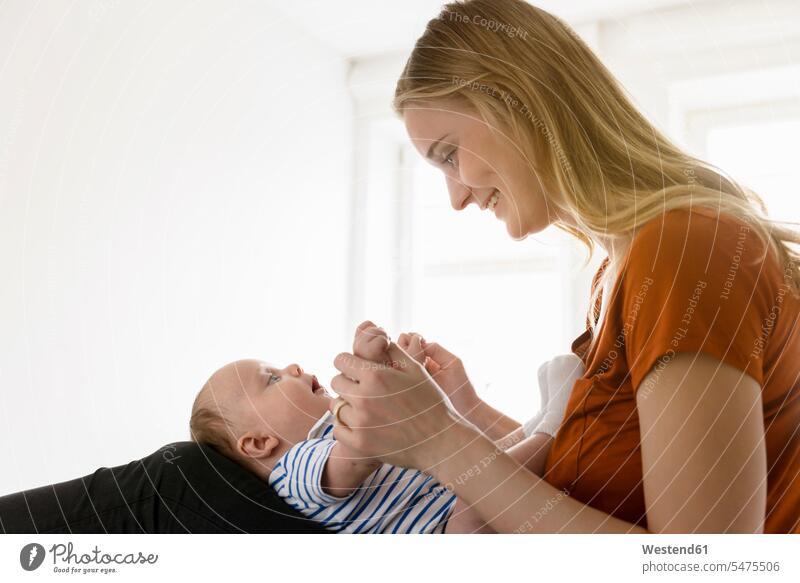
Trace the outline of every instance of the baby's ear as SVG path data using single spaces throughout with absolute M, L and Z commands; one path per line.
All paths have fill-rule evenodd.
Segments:
M 250 459 L 262 459 L 270 457 L 279 445 L 280 441 L 277 437 L 270 435 L 257 435 L 249 432 L 238 438 L 236 446 L 237 452 L 244 457 Z

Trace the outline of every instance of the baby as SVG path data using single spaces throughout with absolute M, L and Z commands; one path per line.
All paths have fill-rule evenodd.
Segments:
M 239 360 L 217 370 L 199 392 L 193 405 L 190 428 L 194 441 L 209 444 L 261 477 L 290 505 L 306 516 L 337 533 L 436 533 L 493 532 L 467 505 L 425 473 L 361 458 L 333 437 L 333 417 L 328 410 L 331 398 L 314 375 L 305 373 L 297 363 L 279 369 L 257 360 Z M 357 330 L 352 352 L 357 356 L 376 362 L 387 362 L 386 350 L 390 340 L 383 330 L 366 321 Z M 530 449 L 519 444 L 508 452 L 523 465 L 533 457 Z

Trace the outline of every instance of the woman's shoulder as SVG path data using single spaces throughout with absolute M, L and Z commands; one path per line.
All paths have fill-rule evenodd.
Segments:
M 696 207 L 678 208 L 669 210 L 641 225 L 633 236 L 631 248 L 640 251 L 644 248 L 651 250 L 668 247 L 672 249 L 690 244 L 704 243 L 706 246 L 721 245 L 733 239 L 739 239 L 751 231 L 751 227 L 745 220 L 727 212 L 712 208 L 694 206 Z
M 768 242 L 762 242 L 755 227 L 733 215 L 706 208 L 673 209 L 643 225 L 634 238 L 626 259 L 618 306 L 620 322 L 624 325 L 626 348 L 632 382 L 637 388 L 661 356 L 670 352 L 703 352 L 745 371 L 761 384 L 764 377 L 763 355 L 754 349 L 761 338 L 763 324 L 776 301 L 782 281 L 782 270 Z M 798 311 L 795 303 L 790 310 Z
M 694 274 L 701 272 L 712 278 L 733 269 L 737 270 L 746 265 L 765 267 L 767 262 L 774 261 L 767 243 L 761 240 L 755 230 L 747 221 L 730 213 L 707 207 L 689 207 L 669 210 L 640 226 L 632 238 L 626 258 L 626 269 L 645 270 L 655 273 L 667 271 L 671 274 L 690 272 Z

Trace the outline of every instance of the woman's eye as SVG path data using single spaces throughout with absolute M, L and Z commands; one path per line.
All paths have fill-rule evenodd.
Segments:
M 270 375 L 270 383 L 275 382 L 279 382 L 280 380 L 280 376 L 277 375 L 273 373 L 273 374 Z
M 456 164 L 455 157 L 456 150 L 453 150 L 443 158 L 443 163 L 451 166 L 455 167 Z

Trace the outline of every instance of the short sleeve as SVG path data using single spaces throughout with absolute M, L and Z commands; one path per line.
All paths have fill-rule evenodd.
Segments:
M 279 496 L 297 509 L 308 509 L 329 506 L 348 499 L 350 496 L 338 497 L 327 494 L 323 489 L 321 483 L 323 471 L 331 452 L 336 441 L 331 439 L 310 439 L 294 445 L 278 462 L 269 477 L 269 483 Z
M 703 352 L 737 368 L 763 384 L 763 327 L 770 310 L 771 285 L 767 276 L 765 246 L 750 226 L 730 216 L 679 209 L 670 211 L 644 225 L 636 235 L 628 252 L 621 285 L 622 306 L 621 323 L 627 361 L 634 392 L 653 368 L 662 367 L 680 352 Z

